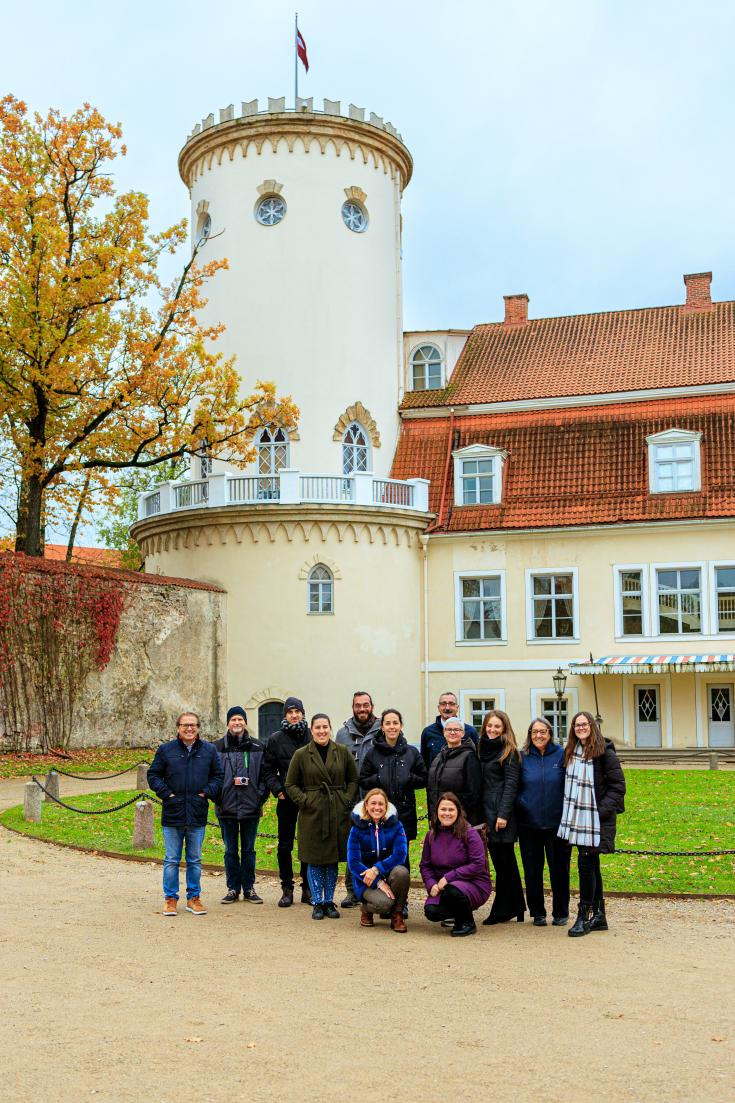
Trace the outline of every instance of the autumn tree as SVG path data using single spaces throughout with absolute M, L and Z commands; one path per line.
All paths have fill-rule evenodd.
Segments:
M 274 385 L 259 383 L 254 393 L 243 398 L 233 361 L 224 359 L 212 346 L 224 327 L 199 323 L 205 283 L 228 264 L 224 258 L 202 262 L 203 240 L 196 244 L 174 283 L 167 287 L 158 273 L 161 259 L 186 244 L 186 222 L 154 234 L 148 227 L 148 199 L 138 191 L 117 195 L 109 167 L 124 151 L 121 126 L 110 124 L 89 104 L 65 118 L 56 110 L 30 116 L 22 102 L 9 95 L 0 101 L 0 428 L 19 482 L 15 550 L 41 556 L 45 502 L 65 488 L 113 479 L 126 468 L 148 469 L 206 449 L 242 464 L 251 458 L 252 425 L 292 423 L 298 413 L 289 400 L 277 400 Z

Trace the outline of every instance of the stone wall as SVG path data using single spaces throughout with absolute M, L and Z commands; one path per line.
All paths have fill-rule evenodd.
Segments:
M 71 747 L 152 745 L 175 734 L 175 717 L 188 708 L 201 715 L 203 736 L 220 734 L 224 728 L 225 704 L 226 595 L 218 589 L 161 580 L 149 575 L 139 583 L 133 583 L 130 601 L 121 621 L 116 649 L 106 670 L 89 676 L 77 713 Z

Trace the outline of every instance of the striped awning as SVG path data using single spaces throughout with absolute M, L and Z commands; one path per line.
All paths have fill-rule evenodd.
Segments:
M 569 673 L 579 675 L 685 673 L 704 673 L 735 671 L 735 654 L 684 654 L 608 655 L 589 661 L 570 664 Z

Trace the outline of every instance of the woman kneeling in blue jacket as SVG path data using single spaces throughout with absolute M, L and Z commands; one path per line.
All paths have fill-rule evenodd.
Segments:
M 361 904 L 360 924 L 364 927 L 374 927 L 374 914 L 389 915 L 391 930 L 404 934 L 407 929 L 402 913 L 407 897 L 410 877 L 407 865 L 407 842 L 404 829 L 393 806 L 382 789 L 372 788 L 354 808 L 351 816 L 352 826 L 347 845 L 347 861 L 353 880 L 354 892 Z

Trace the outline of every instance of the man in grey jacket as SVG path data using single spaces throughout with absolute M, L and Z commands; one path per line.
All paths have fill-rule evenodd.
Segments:
M 352 709 L 352 716 L 346 720 L 336 735 L 336 742 L 348 747 L 354 758 L 359 772 L 364 756 L 373 741 L 373 737 L 380 729 L 380 719 L 374 715 L 372 696 L 365 691 L 357 691 L 353 694 Z M 346 896 L 341 902 L 341 908 L 350 908 L 358 906 L 359 902 L 354 893 L 351 873 L 347 867 L 345 873 Z

